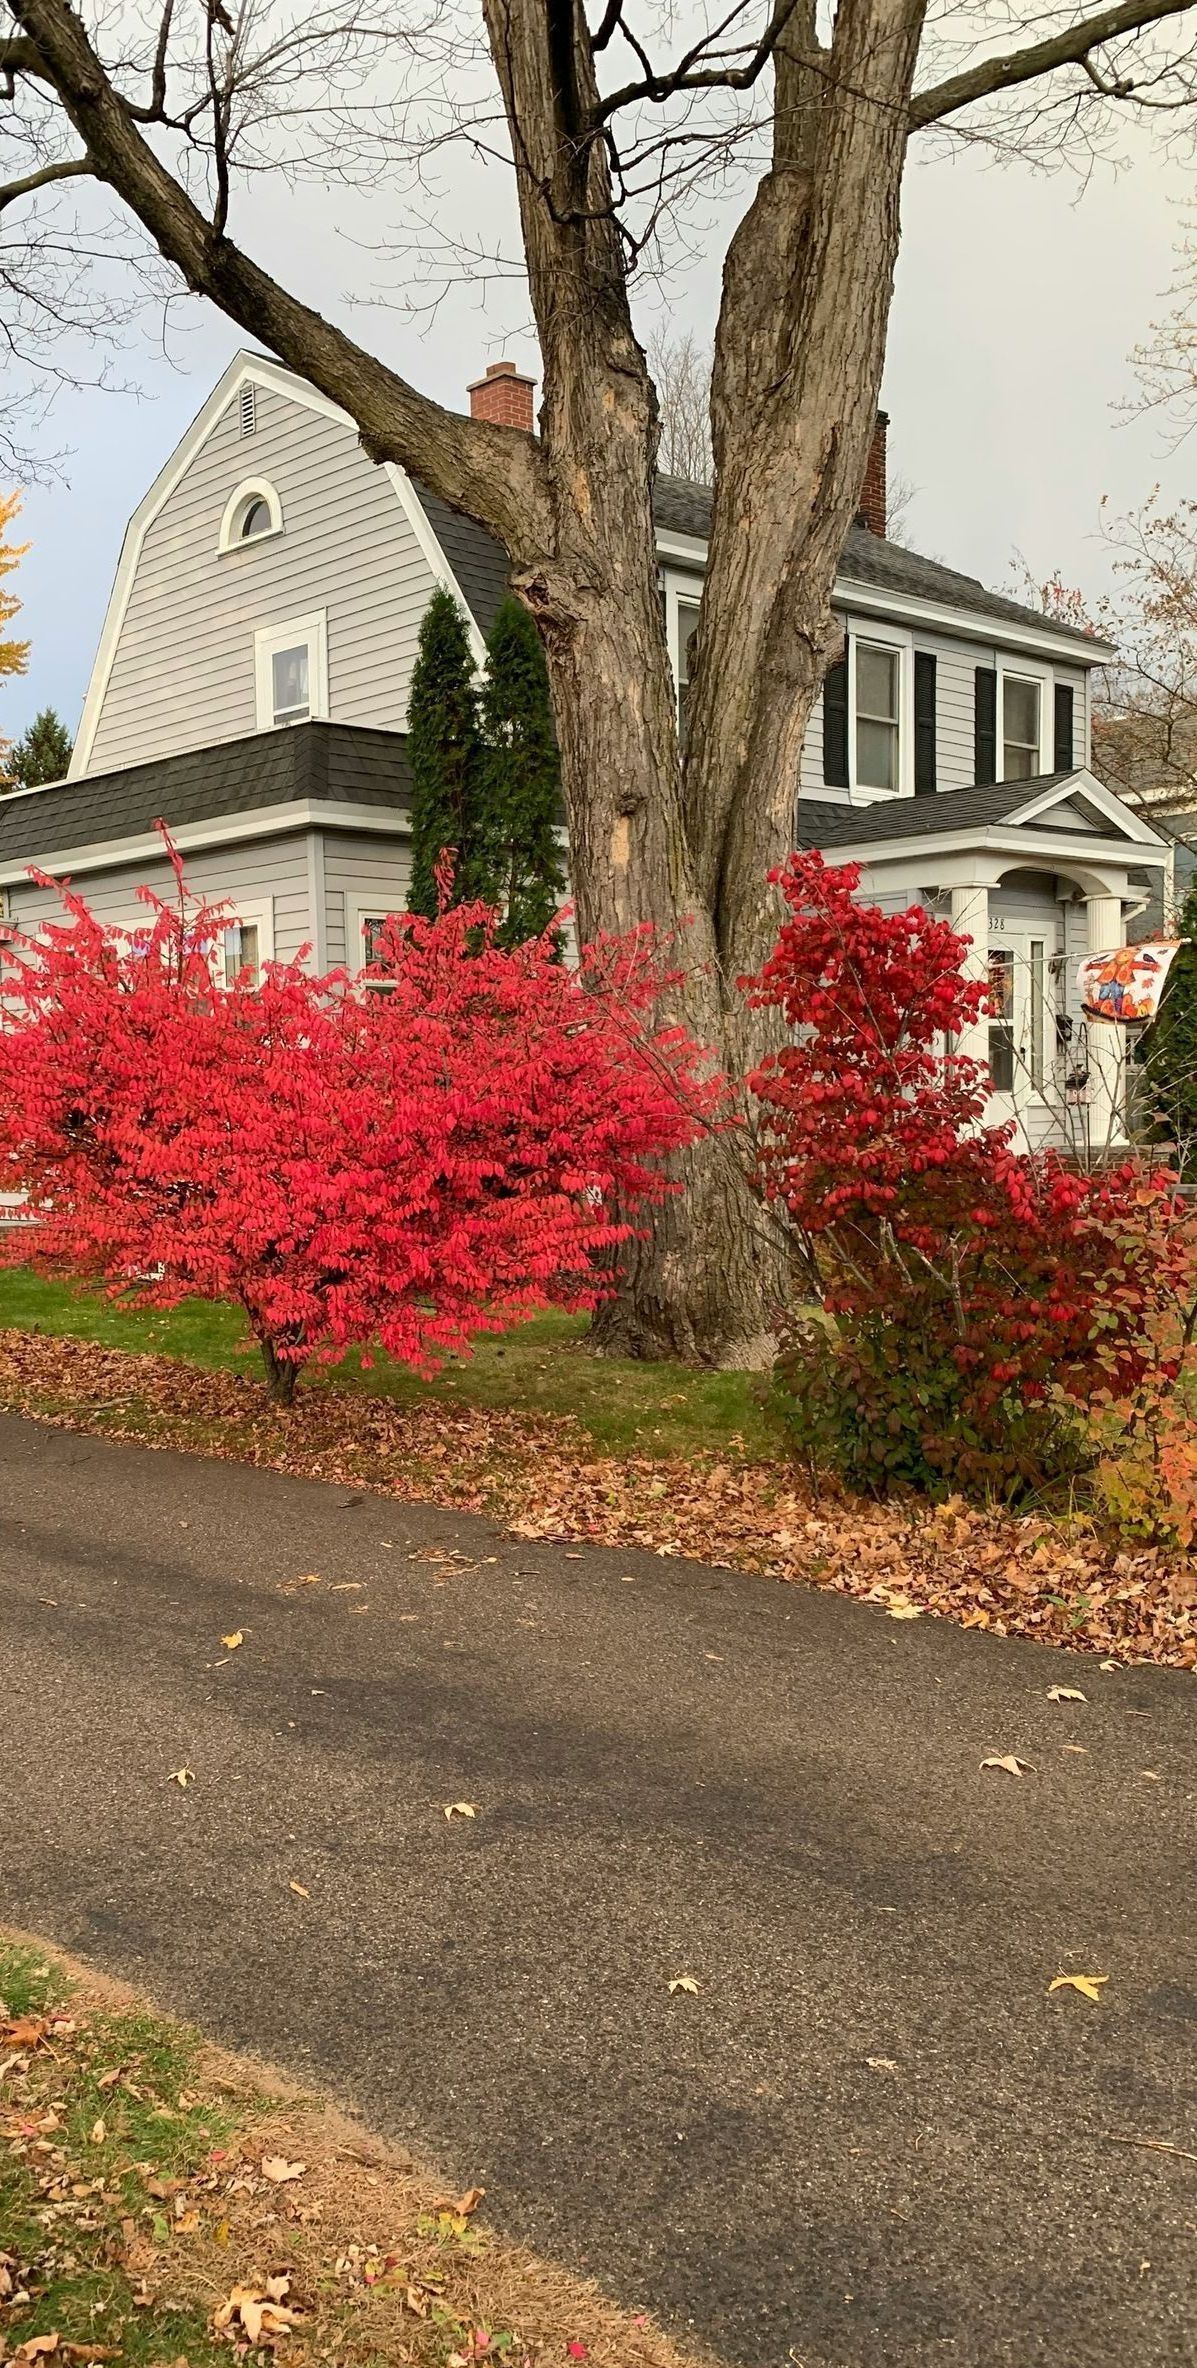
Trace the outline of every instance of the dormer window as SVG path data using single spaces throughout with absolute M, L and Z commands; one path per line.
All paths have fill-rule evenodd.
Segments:
M 283 532 L 283 516 L 281 503 L 274 486 L 263 480 L 244 481 L 228 498 L 221 523 L 218 548 L 222 554 L 241 549 Z
M 1040 772 L 1041 718 L 1041 686 L 1040 681 L 1006 673 L 1003 682 L 1003 780 L 1031 778 Z

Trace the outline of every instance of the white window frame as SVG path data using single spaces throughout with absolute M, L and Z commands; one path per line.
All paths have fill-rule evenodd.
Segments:
M 1053 737 L 1054 733 L 1053 670 L 1028 659 L 999 659 L 997 670 L 996 731 L 996 771 L 999 782 L 1011 777 L 1005 774 L 1005 686 L 1007 679 L 1036 683 L 1039 688 L 1039 753 L 1037 771 L 1039 775 L 1050 774 L 1054 768 Z
M 702 574 L 690 574 L 667 569 L 662 571 L 661 579 L 665 602 L 665 621 L 668 652 L 674 680 L 678 716 L 680 722 L 680 646 L 679 605 L 693 606 L 700 603 L 705 579 Z
M 280 498 L 274 486 L 262 478 L 253 478 L 240 483 L 230 496 L 223 512 L 218 539 L 218 553 L 224 555 L 237 551 L 254 549 L 283 533 L 284 521 Z M 265 503 L 271 520 L 269 528 L 247 539 L 242 536 L 241 528 L 252 504 L 259 501 Z
M 274 926 L 274 897 L 246 898 L 233 894 L 213 900 L 228 907 L 220 925 L 220 933 L 212 947 L 212 961 L 216 985 L 225 992 L 224 931 L 231 926 L 254 927 L 258 930 L 259 965 L 262 969 L 275 959 Z
M 285 727 L 275 725 L 272 666 L 274 655 L 305 642 L 308 650 L 309 704 L 307 720 L 326 718 L 328 713 L 327 610 L 321 609 L 278 625 L 259 628 L 255 634 L 255 685 L 257 724 L 259 731 Z
M 848 657 L 848 758 L 849 792 L 852 802 L 863 805 L 914 795 L 914 699 L 913 632 L 876 624 L 872 620 L 845 618 L 844 623 Z M 859 782 L 857 772 L 857 724 L 856 655 L 858 642 L 898 655 L 898 783 L 894 791 Z
M 365 925 L 368 920 L 384 919 L 391 913 L 399 913 L 405 910 L 405 895 L 403 903 L 389 902 L 384 896 L 364 897 L 359 894 L 345 899 L 346 969 L 356 978 L 366 966 Z M 369 982 L 372 990 L 389 991 L 379 982 Z

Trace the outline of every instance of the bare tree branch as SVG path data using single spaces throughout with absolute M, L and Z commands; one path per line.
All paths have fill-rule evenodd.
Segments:
M 70 178 L 83 177 L 95 178 L 95 168 L 88 158 L 48 163 L 16 180 L 0 185 L 0 212 L 16 200 L 33 194 L 44 187 Z
M 532 439 L 451 412 L 422 394 L 290 293 L 218 231 L 151 149 L 110 80 L 80 21 L 63 0 L 9 0 L 14 14 L 50 68 L 57 91 L 97 173 L 117 187 L 165 257 L 181 271 L 190 289 L 207 295 L 249 334 L 259 338 L 333 400 L 352 408 L 364 446 L 373 458 L 418 468 L 438 494 L 487 524 L 510 545 L 526 539 L 530 520 L 541 517 L 545 500 L 542 465 Z
M 911 128 L 920 129 L 983 99 L 1046 76 L 1071 63 L 1079 64 L 1106 42 L 1190 10 L 1193 0 L 1120 0 L 1117 4 L 1024 49 L 984 61 L 913 97 L 910 109 Z

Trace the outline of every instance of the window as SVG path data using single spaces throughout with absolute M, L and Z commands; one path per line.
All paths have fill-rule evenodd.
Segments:
M 1013 949 L 1005 947 L 991 948 L 989 954 L 990 1022 L 988 1032 L 988 1062 L 993 1092 L 1009 1094 L 1014 1090 L 1015 1037 L 1014 1032 L 1015 997 L 1015 958 Z
M 347 901 L 346 918 L 346 963 L 349 970 L 355 973 L 377 963 L 381 957 L 381 938 L 387 919 L 402 908 L 405 891 L 397 889 L 395 903 L 388 908 L 381 897 L 370 903 Z M 381 978 L 364 981 L 367 992 L 391 993 L 391 981 Z
M 237 917 L 225 925 L 213 949 L 213 964 L 218 985 L 229 990 L 246 972 L 252 985 L 260 985 L 265 965 L 274 958 L 273 920 L 273 899 L 249 904 L 236 898 L 228 900 L 237 906 Z
M 326 614 L 322 611 L 277 627 L 260 629 L 255 638 L 255 659 L 257 720 L 259 729 L 283 727 L 328 714 Z
M 217 548 L 222 554 L 241 549 L 248 543 L 256 543 L 268 536 L 280 534 L 283 529 L 283 513 L 280 499 L 274 487 L 264 480 L 243 481 L 230 495 L 223 512 Z
M 1041 713 L 1041 684 L 1036 680 L 1005 673 L 1002 684 L 1003 748 L 1003 780 L 1030 778 L 1040 773 Z
M 855 777 L 857 786 L 893 792 L 899 788 L 900 727 L 899 722 L 900 663 L 898 650 L 858 640 L 854 643 L 855 667 Z
M 679 741 L 685 747 L 687 732 L 689 687 L 700 613 L 698 602 L 679 598 L 676 604 L 677 626 L 677 668 Z

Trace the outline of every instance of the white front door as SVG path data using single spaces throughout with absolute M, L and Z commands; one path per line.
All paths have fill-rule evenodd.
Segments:
M 987 1117 L 995 1123 L 1014 1117 L 1022 1123 L 1024 1132 L 1039 1140 L 1046 1133 L 1056 1051 L 1055 1019 L 1059 995 L 1060 925 L 1053 914 L 1040 929 L 1006 930 L 991 918 L 989 944 L 991 1011 L 988 1027 L 988 1060 L 994 1089 Z

